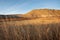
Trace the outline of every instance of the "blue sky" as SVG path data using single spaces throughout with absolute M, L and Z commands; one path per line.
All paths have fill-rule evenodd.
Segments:
M 29 12 L 30 10 L 37 9 L 45 8 L 54 9 L 60 9 L 60 0 L 0 0 L 0 14 L 23 14 Z

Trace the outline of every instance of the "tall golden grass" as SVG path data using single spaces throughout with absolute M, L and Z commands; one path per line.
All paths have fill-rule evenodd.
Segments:
M 24 20 L 24 21 L 7 21 L 6 22 L 3 20 L 3 22 L 0 22 L 0 40 L 60 40 L 60 22 L 57 23 L 57 21 L 59 21 L 59 20 L 57 20 L 53 22 L 51 22 L 51 20 L 44 20 L 44 21 L 41 20 L 41 21 L 39 21 L 36 19 L 36 20 L 34 19 L 34 20 Z M 46 22 L 48 22 L 47 24 Z M 40 19 L 39 20 L 40 20 Z M 35 21 L 34 20 L 35 20 Z M 49 22 L 50 21 L 50 22 Z M 50 23 L 51 22 L 51 23 Z

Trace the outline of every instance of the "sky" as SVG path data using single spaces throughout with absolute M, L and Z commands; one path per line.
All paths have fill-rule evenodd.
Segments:
M 4 14 L 2 15 L 13 14 L 24 14 L 32 10 L 37 9 L 47 8 L 52 9 L 60 9 L 60 0 L 0 0 L 0 15 Z

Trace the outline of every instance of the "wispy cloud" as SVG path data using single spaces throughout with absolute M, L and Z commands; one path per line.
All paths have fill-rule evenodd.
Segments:
M 22 14 L 20 13 L 25 13 L 30 10 L 40 8 L 47 8 L 60 9 L 60 0 L 8 0 L 10 1 L 6 0 L 2 0 L 4 1 L 0 0 L 0 14 L 20 14 L 18 13 Z
M 27 6 L 28 4 L 29 3 L 25 2 L 21 4 L 16 4 L 6 9 L 5 11 L 1 12 L 1 14 L 15 14 L 22 13 L 23 9 L 23 7 Z

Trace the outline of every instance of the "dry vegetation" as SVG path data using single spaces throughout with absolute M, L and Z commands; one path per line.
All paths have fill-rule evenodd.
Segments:
M 0 25 L 0 40 L 60 40 L 60 23 L 54 23 L 48 24 L 44 24 L 32 25 L 33 24 L 25 25 L 19 25 L 21 26 L 13 25 L 7 25 L 6 21 L 5 23 L 3 22 L 2 24 L 4 25 Z M 15 24 L 16 24 L 16 23 L 15 22 Z
M 31 12 L 30 12 L 27 14 L 22 15 L 22 17 L 20 17 L 17 15 L 11 15 L 13 16 L 9 15 L 7 15 L 3 16 L 5 15 L 0 16 L 0 40 L 60 40 L 60 10 L 48 10 L 46 9 L 42 10 L 43 9 L 37 11 L 36 9 L 34 12 L 34 10 Z M 46 17 L 46 15 L 47 15 L 47 16 Z

